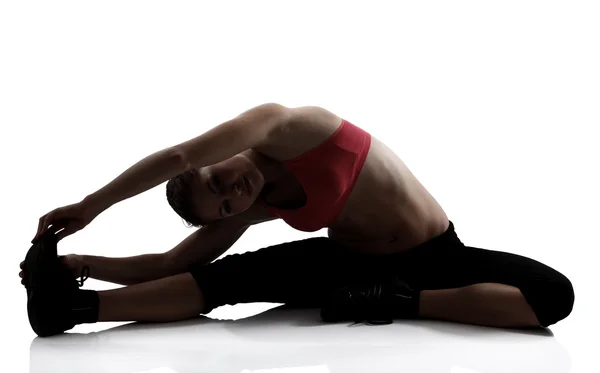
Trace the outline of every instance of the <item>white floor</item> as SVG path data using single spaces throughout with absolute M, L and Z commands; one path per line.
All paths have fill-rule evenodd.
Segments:
M 533 332 L 516 331 L 432 321 L 396 321 L 393 325 L 377 326 L 340 324 L 324 325 L 319 323 L 318 310 L 292 310 L 267 303 L 218 308 L 210 316 L 184 322 L 165 324 L 101 324 L 78 326 L 67 334 L 50 338 L 37 338 L 23 325 L 11 340 L 7 340 L 8 360 L 13 365 L 7 372 L 49 373 L 54 372 L 100 372 L 197 373 L 201 372 L 272 373 L 304 372 L 309 373 L 400 372 L 476 372 L 485 373 L 508 372 L 542 372 L 547 373 L 598 372 L 595 342 L 598 329 L 593 323 L 586 323 L 581 312 L 549 329 Z

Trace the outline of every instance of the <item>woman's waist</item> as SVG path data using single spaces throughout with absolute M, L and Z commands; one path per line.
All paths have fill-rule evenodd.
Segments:
M 448 229 L 449 221 L 444 215 L 440 217 L 419 220 L 411 219 L 399 219 L 395 221 L 380 222 L 378 224 L 372 220 L 361 225 L 351 224 L 351 226 L 345 226 L 342 224 L 337 224 L 328 230 L 328 237 L 350 250 L 363 253 L 379 254 L 383 255 L 406 251 L 416 247 L 442 234 Z

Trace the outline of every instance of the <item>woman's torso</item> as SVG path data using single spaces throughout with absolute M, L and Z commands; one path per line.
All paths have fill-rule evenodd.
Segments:
M 337 219 L 327 227 L 329 237 L 351 250 L 373 254 L 385 254 L 403 251 L 416 246 L 442 233 L 448 228 L 449 220 L 441 206 L 417 179 L 400 158 L 380 140 L 371 135 L 371 141 L 366 158 L 356 181 Z M 282 162 L 306 153 L 320 145 L 336 132 L 343 120 L 325 109 L 311 107 L 296 108 L 293 122 L 274 137 L 272 144 L 255 150 L 266 156 Z M 303 197 L 302 186 L 290 172 L 282 171 L 282 183 L 271 195 L 276 200 L 289 202 Z

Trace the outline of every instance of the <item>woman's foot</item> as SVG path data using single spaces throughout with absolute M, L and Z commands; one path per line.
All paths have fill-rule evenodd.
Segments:
M 414 318 L 418 316 L 419 292 L 412 289 L 404 282 L 395 277 L 388 278 L 376 279 L 363 283 L 349 286 L 338 289 L 329 296 L 321 309 L 321 317 L 323 321 L 328 322 L 350 321 L 359 322 L 366 321 L 370 324 L 391 324 L 395 318 Z
M 98 292 L 78 289 L 86 278 L 86 272 L 82 273 L 82 280 L 79 284 L 73 277 L 72 271 L 61 261 L 57 254 L 57 238 L 52 232 L 48 232 L 35 242 L 29 250 L 23 264 L 23 284 L 26 289 L 28 298 L 27 303 L 27 309 L 30 324 L 35 333 L 41 337 L 49 336 L 61 333 L 72 328 L 77 324 L 96 321 L 98 312 Z

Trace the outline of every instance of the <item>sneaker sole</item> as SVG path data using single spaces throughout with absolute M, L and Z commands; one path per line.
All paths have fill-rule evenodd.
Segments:
M 25 284 L 28 293 L 27 308 L 29 323 L 35 333 L 40 337 L 44 337 L 57 334 L 55 331 L 44 328 L 44 320 L 42 320 L 39 310 L 43 307 L 43 301 L 44 297 L 39 294 L 44 292 L 44 279 L 47 269 L 43 267 L 44 261 L 44 257 L 58 254 L 55 252 L 48 252 L 50 244 L 55 248 L 55 242 L 41 242 L 42 240 L 55 239 L 55 237 L 49 238 L 44 238 L 30 248 L 26 255 L 25 262 Z

